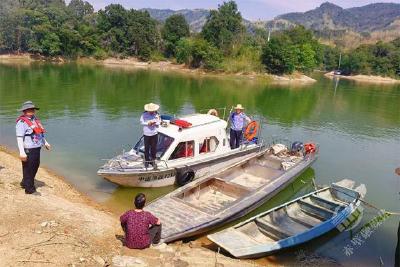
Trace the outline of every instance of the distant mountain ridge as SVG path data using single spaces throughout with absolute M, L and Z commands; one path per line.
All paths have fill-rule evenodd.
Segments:
M 269 21 L 254 21 L 244 20 L 244 24 L 249 31 L 259 28 L 270 29 L 274 31 L 287 29 L 297 25 L 302 25 L 312 30 L 322 37 L 337 38 L 349 33 L 355 35 L 361 38 L 368 36 L 372 38 L 384 38 L 390 36 L 389 40 L 400 36 L 400 4 L 392 3 L 375 3 L 360 7 L 349 8 L 345 9 L 329 2 L 325 2 L 315 9 L 305 12 L 298 12 L 283 14 Z M 147 10 L 154 19 L 163 22 L 165 19 L 174 14 L 183 14 L 193 32 L 200 32 L 209 14 L 209 10 L 203 9 L 197 9 L 193 10 L 185 9 L 176 11 L 168 9 L 154 9 L 148 8 L 142 10 Z
M 378 3 L 366 5 L 366 6 L 344 9 L 334 4 L 327 2 L 325 2 L 315 9 L 302 13 L 297 12 L 293 13 L 289 13 L 278 16 L 275 20 L 285 20 L 297 24 L 303 25 L 308 28 L 319 31 L 324 29 L 335 30 L 350 30 L 361 33 L 362 32 L 368 32 L 386 30 L 391 24 L 400 19 L 400 4 L 392 3 Z

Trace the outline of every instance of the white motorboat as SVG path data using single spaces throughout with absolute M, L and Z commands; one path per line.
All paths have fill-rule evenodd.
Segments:
M 164 120 L 159 130 L 158 137 L 156 167 L 146 167 L 144 159 L 144 143 L 143 136 L 131 150 L 115 157 L 111 159 L 98 170 L 98 175 L 114 183 L 125 186 L 136 187 L 161 187 L 176 184 L 180 186 L 185 184 L 196 178 L 221 170 L 257 153 L 264 149 L 262 142 L 259 142 L 257 137 L 246 139 L 239 148 L 233 149 L 230 148 L 229 141 L 227 134 L 227 122 L 214 115 L 206 114 L 192 114 L 179 119 L 187 124 L 184 128 L 179 123 L 174 124 Z

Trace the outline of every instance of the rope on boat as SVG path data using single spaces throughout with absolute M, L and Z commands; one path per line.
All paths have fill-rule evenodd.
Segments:
M 360 201 L 364 204 L 378 211 L 383 211 L 387 214 L 396 216 L 400 216 L 400 212 L 388 211 L 384 209 L 381 209 L 370 203 L 364 200 L 359 198 Z M 315 178 L 316 177 L 312 178 L 312 184 L 315 190 L 316 190 L 320 187 L 317 185 L 316 186 Z M 335 189 L 348 196 L 353 197 L 345 192 L 341 191 L 342 190 Z
M 398 212 L 388 211 L 384 209 L 380 209 L 372 204 L 364 200 L 360 199 L 359 199 L 361 202 L 370 207 L 379 211 L 383 211 L 388 214 L 391 215 L 400 216 L 400 212 Z
M 391 215 L 400 216 L 400 212 L 386 211 L 388 210 L 382 209 L 381 209 L 370 203 L 360 198 L 357 199 L 359 200 L 363 203 L 371 208 L 372 208 L 378 211 L 384 211 L 384 213 Z M 348 196 L 352 197 L 354 197 L 350 195 L 345 192 L 341 191 L 342 190 L 334 189 L 338 191 L 339 191 L 344 194 Z

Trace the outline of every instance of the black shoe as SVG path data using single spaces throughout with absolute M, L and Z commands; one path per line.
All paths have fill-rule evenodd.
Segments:
M 25 185 L 21 182 L 20 183 L 21 188 L 25 189 Z
M 29 189 L 25 189 L 25 194 L 33 194 L 37 192 L 36 189 L 37 188 L 35 188 L 28 190 Z

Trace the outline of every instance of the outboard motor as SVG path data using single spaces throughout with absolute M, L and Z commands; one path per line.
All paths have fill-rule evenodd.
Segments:
M 297 142 L 293 142 L 291 146 L 291 153 L 295 154 L 296 153 L 305 151 L 304 150 L 304 144 L 302 142 L 296 141 Z

